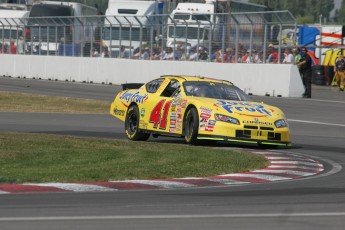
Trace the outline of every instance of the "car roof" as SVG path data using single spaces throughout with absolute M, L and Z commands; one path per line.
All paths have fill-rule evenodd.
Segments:
M 226 84 L 233 85 L 233 83 L 229 81 L 225 80 L 224 80 L 213 78 L 201 76 L 197 76 L 183 75 L 163 75 L 162 78 L 180 78 L 184 80 L 185 81 L 196 81 L 213 82 L 222 83 Z

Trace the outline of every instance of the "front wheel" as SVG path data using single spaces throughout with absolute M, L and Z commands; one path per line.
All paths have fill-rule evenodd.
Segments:
M 128 138 L 129 139 L 133 141 L 145 141 L 149 138 L 150 134 L 141 132 L 139 128 L 139 118 L 140 120 L 139 110 L 137 106 L 135 105 L 131 105 L 133 106 L 130 106 L 127 112 L 125 122 L 125 128 L 126 134 Z
M 190 108 L 187 112 L 184 122 L 185 135 L 185 139 L 188 144 L 197 144 L 198 126 L 199 126 L 198 113 L 196 109 L 194 108 Z

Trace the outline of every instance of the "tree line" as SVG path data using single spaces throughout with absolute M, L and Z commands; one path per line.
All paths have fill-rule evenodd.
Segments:
M 289 10 L 296 18 L 298 24 L 305 24 L 320 23 L 320 19 L 322 24 L 326 24 L 345 23 L 345 17 L 344 0 L 342 0 L 342 6 L 339 11 L 337 9 L 333 15 L 330 14 L 335 5 L 333 0 L 288 0 L 290 1 L 282 0 L 250 0 L 250 2 L 262 5 L 266 5 L 269 9 L 274 11 L 285 10 Z
M 296 18 L 298 24 L 307 24 L 320 23 L 320 19 L 323 24 L 345 24 L 345 0 L 342 0 L 341 8 L 331 15 L 330 13 L 334 7 L 334 0 L 269 0 L 249 0 L 250 3 L 253 3 L 267 6 L 269 10 L 276 11 L 285 10 L 289 10 Z M 100 14 L 104 14 L 107 8 L 108 4 L 108 0 L 63 0 L 65 1 L 78 2 L 92 6 L 96 6 L 99 10 Z M 177 2 L 204 2 L 204 0 L 174 0 Z

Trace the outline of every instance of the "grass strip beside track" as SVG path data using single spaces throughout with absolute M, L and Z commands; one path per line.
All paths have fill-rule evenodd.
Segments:
M 56 96 L 48 96 L 31 94 L 21 93 L 16 93 L 4 91 L 0 91 L 0 112 L 48 112 L 71 113 L 86 113 L 107 114 L 109 113 L 110 103 L 108 102 L 96 100 L 71 98 Z
M 103 139 L 41 134 L 9 133 L 0 133 L 0 183 L 47 182 L 84 182 L 118 180 L 135 179 L 198 177 L 246 171 L 265 167 L 270 164 L 266 159 L 258 155 L 237 151 L 228 151 L 214 148 L 189 146 L 184 144 L 172 144 L 148 142 L 137 142 Z
M 118 180 L 137 179 L 196 177 L 203 177 L 213 175 L 247 171 L 265 167 L 270 164 L 264 157 L 237 151 L 230 151 L 185 145 L 148 142 L 133 142 L 127 141 L 42 134 L 8 133 L 0 133 L 0 183 L 47 182 L 84 182 Z M 109 114 L 109 102 L 53 96 L 48 96 L 0 91 L 0 112 L 52 112 L 75 113 L 88 113 Z

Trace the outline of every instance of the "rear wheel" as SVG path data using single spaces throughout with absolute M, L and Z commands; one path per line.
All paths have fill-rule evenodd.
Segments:
M 188 110 L 186 115 L 185 118 L 184 123 L 185 135 L 185 139 L 188 144 L 197 144 L 197 140 L 198 130 L 199 123 L 197 110 L 193 107 Z
M 139 128 L 139 118 L 140 120 L 139 110 L 137 106 L 135 105 L 131 105 L 133 106 L 130 106 L 127 112 L 125 122 L 125 129 L 128 139 L 135 141 L 145 141 L 149 138 L 150 134 L 141 132 Z

